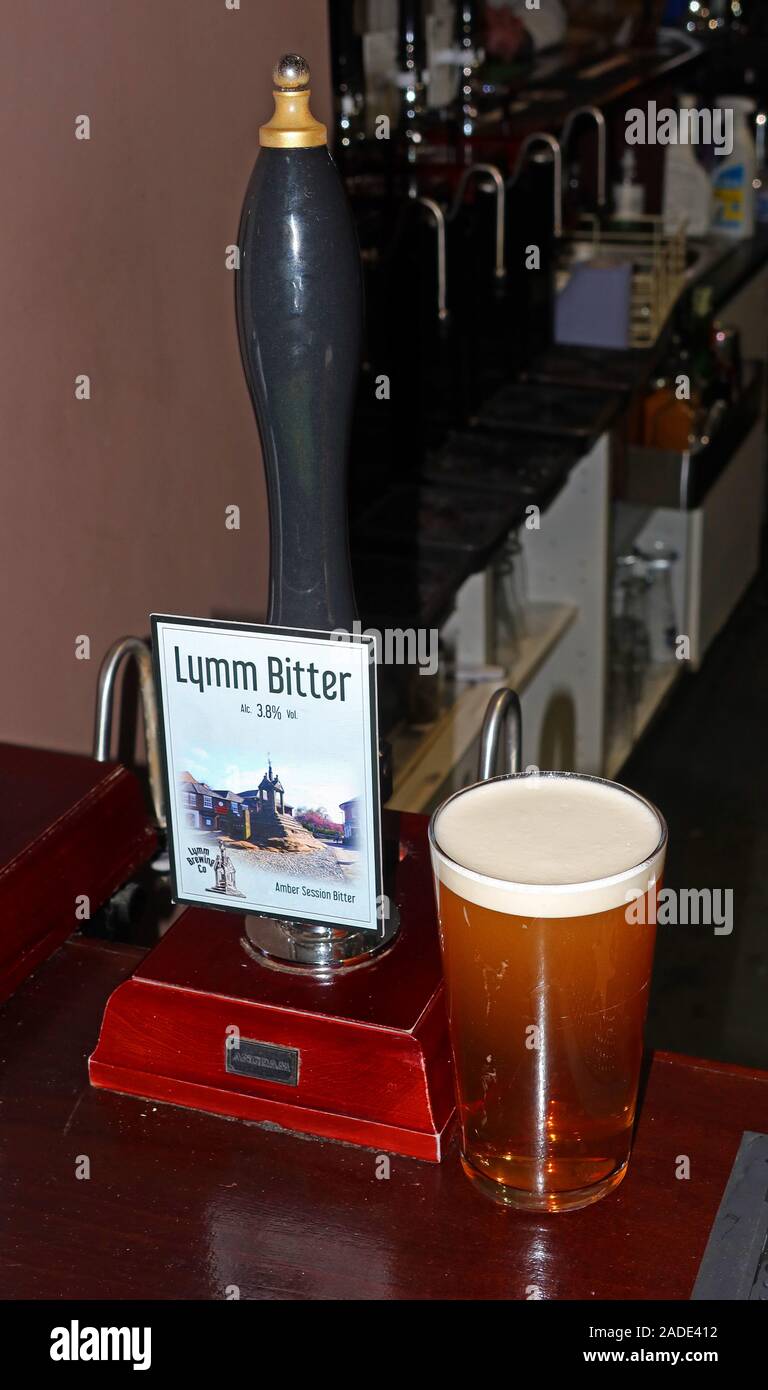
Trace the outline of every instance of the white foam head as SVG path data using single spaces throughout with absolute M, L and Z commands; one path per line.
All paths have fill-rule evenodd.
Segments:
M 431 828 L 433 868 L 440 882 L 465 899 L 491 909 L 520 916 L 568 917 L 609 910 L 622 905 L 660 879 L 666 845 L 666 827 L 659 813 L 641 797 L 620 785 L 576 774 L 544 773 L 490 779 L 450 798 L 436 813 Z

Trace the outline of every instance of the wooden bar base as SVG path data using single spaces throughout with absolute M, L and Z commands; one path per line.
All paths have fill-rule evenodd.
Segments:
M 440 1162 L 454 1104 L 438 936 L 424 817 L 388 817 L 384 835 L 397 835 L 399 849 L 394 893 L 402 923 L 394 945 L 366 966 L 343 972 L 328 985 L 255 962 L 245 941 L 244 916 L 189 908 L 130 978 L 115 990 L 108 1002 L 97 1047 L 90 1060 L 90 1080 L 94 1086 L 236 1118 L 271 1123 L 290 1130 Z
M 0 806 L 0 1002 L 13 993 L 19 984 L 83 924 L 76 910 L 87 897 L 92 915 L 152 854 L 157 842 L 147 816 L 139 783 L 131 772 L 118 764 L 97 762 L 91 758 L 0 743 L 0 781 L 4 790 Z

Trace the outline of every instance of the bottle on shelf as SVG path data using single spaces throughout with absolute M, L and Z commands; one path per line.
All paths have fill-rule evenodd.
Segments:
M 637 161 L 633 150 L 628 146 L 623 155 L 621 161 L 622 178 L 620 183 L 614 185 L 613 191 L 614 199 L 613 221 L 621 231 L 635 231 L 645 212 L 645 189 L 637 180 Z
M 671 349 L 643 405 L 642 442 L 648 447 L 681 451 L 698 449 L 708 444 L 729 407 L 737 400 L 741 389 L 741 365 L 738 335 L 714 320 L 713 290 L 711 285 L 700 285 L 693 291 L 688 306 L 681 311 L 677 333 L 673 337 Z
M 751 119 L 756 105 L 751 98 L 740 96 L 726 96 L 718 99 L 718 106 L 724 110 L 733 112 L 733 149 L 730 154 L 716 159 L 712 179 L 714 205 L 713 229 L 716 233 L 736 239 L 749 238 L 755 233 L 755 181 L 757 170 L 755 144 L 751 131 Z
M 701 399 L 694 378 L 690 354 L 680 335 L 675 335 L 669 357 L 645 399 L 643 409 L 643 443 L 650 448 L 683 452 L 693 447 L 696 437 L 696 429 L 700 416 Z
M 670 234 L 678 230 L 681 224 L 685 222 L 688 236 L 705 237 L 710 229 L 712 218 L 712 195 L 710 178 L 697 156 L 695 146 L 681 139 L 679 143 L 668 145 L 665 149 L 663 211 L 665 232 Z M 682 94 L 679 99 L 680 112 L 696 109 L 696 97 L 691 94 Z

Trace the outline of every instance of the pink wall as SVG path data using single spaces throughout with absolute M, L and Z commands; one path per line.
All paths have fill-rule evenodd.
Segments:
M 147 634 L 150 611 L 260 618 L 265 604 L 268 557 L 265 495 L 257 431 L 240 363 L 235 327 L 232 272 L 225 268 L 225 247 L 236 240 L 241 201 L 258 147 L 258 126 L 271 112 L 270 73 L 274 59 L 287 49 L 305 53 L 315 73 L 313 108 L 322 120 L 329 115 L 326 5 L 320 0 L 245 0 L 233 11 L 221 0 L 26 0 L 5 7 L 0 62 L 0 120 L 4 193 L 0 232 L 0 409 L 3 433 L 0 497 L 3 657 L 0 679 L 0 739 L 79 751 L 89 750 L 98 662 L 112 640 L 127 633 Z M 241 507 L 241 531 L 225 529 L 225 508 L 235 502 Z M 85 112 L 91 119 L 91 140 L 75 140 L 75 118 Z M 75 400 L 75 376 L 90 374 L 91 400 Z M 91 661 L 74 658 L 79 633 L 91 637 Z

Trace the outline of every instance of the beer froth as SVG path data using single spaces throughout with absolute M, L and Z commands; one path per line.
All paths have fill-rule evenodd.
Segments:
M 627 790 L 589 777 L 547 773 L 490 780 L 451 798 L 438 813 L 432 829 L 434 869 L 441 882 L 459 895 L 488 909 L 525 916 L 570 917 L 608 910 L 627 901 L 633 892 L 645 892 L 658 875 L 663 858 L 663 823 L 646 801 Z

